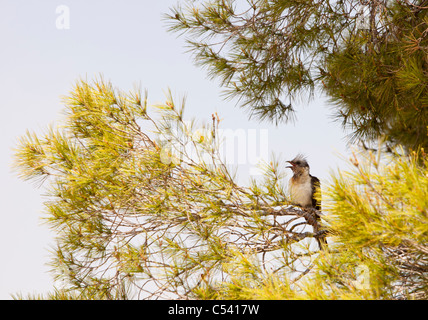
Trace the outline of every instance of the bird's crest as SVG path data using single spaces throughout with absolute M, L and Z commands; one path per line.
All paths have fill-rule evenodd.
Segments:
M 305 166 L 309 166 L 307 161 L 306 156 L 305 156 L 301 153 L 300 153 L 290 162 L 292 162 L 298 165 L 303 167 Z
M 300 153 L 296 155 L 296 157 L 291 161 L 300 161 L 298 160 L 302 161 L 306 161 L 306 156 L 304 154 Z

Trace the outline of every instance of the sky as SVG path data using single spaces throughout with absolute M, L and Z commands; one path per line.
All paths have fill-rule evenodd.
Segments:
M 0 230 L 0 299 L 11 299 L 11 294 L 24 294 L 45 293 L 52 290 L 54 282 L 48 263 L 50 259 L 50 249 L 55 245 L 55 233 L 43 223 L 44 189 L 30 182 L 20 180 L 12 169 L 13 150 L 18 140 L 27 130 L 40 134 L 50 125 L 57 125 L 63 116 L 64 106 L 61 99 L 70 92 L 77 79 L 91 80 L 101 75 L 116 87 L 126 91 L 132 90 L 137 84 L 148 90 L 149 104 L 164 103 L 167 90 L 171 89 L 177 99 L 187 96 L 185 118 L 195 118 L 204 121 L 210 121 L 212 113 L 217 112 L 222 120 L 220 125 L 223 130 L 244 135 L 245 149 L 237 139 L 235 151 L 242 150 L 248 154 L 240 159 L 236 154 L 234 162 L 240 183 L 245 184 L 251 177 L 254 159 L 250 155 L 251 148 L 256 144 L 256 153 L 266 160 L 273 154 L 289 160 L 300 152 L 307 156 L 313 174 L 327 183 L 332 171 L 346 166 L 341 156 L 346 157 L 349 153 L 344 132 L 339 123 L 332 121 L 332 107 L 324 96 L 316 96 L 311 102 L 298 105 L 297 120 L 294 124 L 282 124 L 275 126 L 271 123 L 248 119 L 248 113 L 236 106 L 236 101 L 225 101 L 221 95 L 222 91 L 217 82 L 208 79 L 206 71 L 195 66 L 191 55 L 187 51 L 183 37 L 167 32 L 167 26 L 163 16 L 178 0 L 153 1 L 149 0 L 76 0 L 62 1 L 0 0 L 0 39 L 2 47 L 0 51 L 0 131 L 0 195 L 2 204 Z

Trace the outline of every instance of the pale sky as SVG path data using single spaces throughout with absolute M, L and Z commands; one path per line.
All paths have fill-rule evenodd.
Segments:
M 261 132 L 267 132 L 268 156 L 273 153 L 289 160 L 299 152 L 307 155 L 312 174 L 324 181 L 328 180 L 331 170 L 344 165 L 338 154 L 348 154 L 344 132 L 338 123 L 333 122 L 331 109 L 326 99 L 318 96 L 308 105 L 299 105 L 296 124 L 274 126 L 267 122 L 249 121 L 246 113 L 235 105 L 235 101 L 224 101 L 221 96 L 221 89 L 216 82 L 208 79 L 205 70 L 195 67 L 191 56 L 185 47 L 184 38 L 167 32 L 166 23 L 161 18 L 178 0 L 153 1 L 149 0 L 76 0 L 70 1 L 38 0 L 0 0 L 0 90 L 1 94 L 0 181 L 2 208 L 0 230 L 0 299 L 10 299 L 13 293 L 45 293 L 53 289 L 53 279 L 46 264 L 50 259 L 49 249 L 54 245 L 55 234 L 42 224 L 44 191 L 28 181 L 20 181 L 11 169 L 13 149 L 18 139 L 28 130 L 40 133 L 49 125 L 57 123 L 61 119 L 63 107 L 61 97 L 68 94 L 76 80 L 83 77 L 90 80 L 101 74 L 119 88 L 129 92 L 137 83 L 149 91 L 149 103 L 154 104 L 165 101 L 165 93 L 169 87 L 176 97 L 187 96 L 185 117 L 209 120 L 213 112 L 217 112 L 223 120 L 220 125 L 222 129 L 252 131 L 258 138 Z M 56 11 L 59 6 L 65 6 L 69 9 L 70 29 L 58 29 L 56 21 L 60 15 Z M 249 181 L 249 159 L 237 165 L 239 182 Z

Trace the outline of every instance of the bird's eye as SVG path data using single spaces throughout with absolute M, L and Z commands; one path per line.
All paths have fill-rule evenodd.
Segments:
M 301 161 L 296 161 L 296 164 L 299 166 L 301 166 Z

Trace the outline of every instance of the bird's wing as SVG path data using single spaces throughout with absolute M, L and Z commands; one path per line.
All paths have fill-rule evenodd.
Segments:
M 315 196 L 315 193 L 321 188 L 320 181 L 317 177 L 311 176 L 312 194 L 312 205 L 315 209 L 320 210 L 321 210 L 321 201 L 318 201 Z

